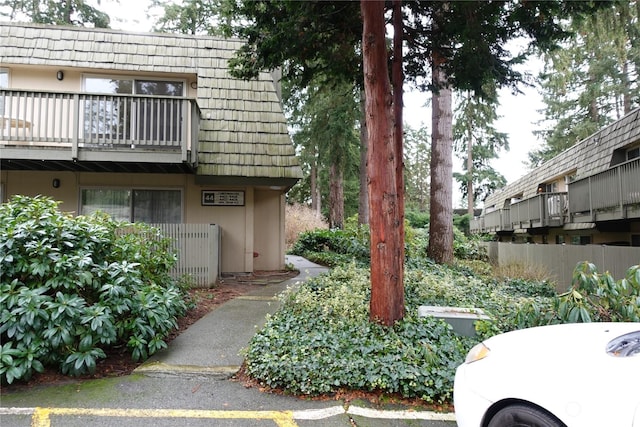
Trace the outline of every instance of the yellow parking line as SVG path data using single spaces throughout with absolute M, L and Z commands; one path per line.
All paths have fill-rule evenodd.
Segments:
M 272 420 L 280 427 L 297 427 L 293 415 L 293 411 L 237 411 L 203 410 L 182 410 L 160 409 L 119 409 L 97 408 L 41 408 L 39 407 L 34 409 L 32 420 L 31 427 L 51 427 L 51 422 L 50 417 L 55 415 L 62 416 L 66 415 L 85 416 L 114 417 L 149 418 L 195 418 L 218 419 L 253 419 Z

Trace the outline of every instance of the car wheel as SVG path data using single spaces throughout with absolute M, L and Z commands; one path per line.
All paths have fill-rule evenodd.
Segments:
M 564 427 L 564 424 L 559 421 L 554 417 L 543 411 L 534 407 L 523 404 L 514 404 L 506 407 L 497 412 L 490 420 L 488 427 Z

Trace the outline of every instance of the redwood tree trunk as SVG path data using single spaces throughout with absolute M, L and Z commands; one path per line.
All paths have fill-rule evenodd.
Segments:
M 395 153 L 393 103 L 387 67 L 387 57 L 385 37 L 384 1 L 361 0 L 361 7 L 363 22 L 363 53 L 366 121 L 368 136 L 368 151 L 367 162 L 369 203 L 370 207 L 371 285 L 370 316 L 372 320 L 389 326 L 404 316 L 404 294 L 402 273 L 404 237 L 401 233 L 401 208 L 399 204 L 397 176 L 397 163 L 403 160 Z
M 402 240 L 400 251 L 400 277 L 403 278 L 404 256 L 404 213 L 405 209 L 404 202 L 404 171 L 403 138 L 404 134 L 403 129 L 403 85 L 404 79 L 402 67 L 403 54 L 402 53 L 403 31 L 402 0 L 393 0 L 393 20 L 394 32 L 392 69 L 393 89 L 394 129 L 394 133 L 396 180 L 397 203 L 399 208 L 399 228 L 398 233 Z
M 430 219 L 429 241 L 427 255 L 436 262 L 442 264 L 453 263 L 453 217 L 452 194 L 453 181 L 452 162 L 453 137 L 452 128 L 452 93 L 448 84 L 438 56 L 434 54 L 432 69 L 434 86 L 441 89 L 434 91 L 432 101 L 432 127 L 431 158 Z

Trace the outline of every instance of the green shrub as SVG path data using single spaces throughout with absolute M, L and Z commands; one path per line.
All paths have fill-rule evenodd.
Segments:
M 579 262 L 574 270 L 571 286 L 568 291 L 552 299 L 552 305 L 541 308 L 539 304 L 534 301 L 521 309 L 517 315 L 518 327 L 525 327 L 561 323 L 569 323 L 599 321 L 630 322 L 640 322 L 640 265 L 633 266 L 628 269 L 624 278 L 617 281 L 607 272 L 600 274 L 594 264 L 587 262 Z
M 370 260 L 368 227 L 355 225 L 344 230 L 334 229 L 318 229 L 302 233 L 291 248 L 290 253 L 304 257 L 314 262 L 328 266 L 335 266 L 354 261 L 362 265 L 368 265 Z
M 405 217 L 408 222 L 412 227 L 417 228 L 427 228 L 429 224 L 430 217 L 429 212 L 411 211 L 405 211 Z
M 169 240 L 162 237 L 157 229 L 141 224 L 126 224 L 114 221 L 104 215 L 72 217 L 57 210 L 58 203 L 48 198 L 16 196 L 0 207 L 0 266 L 2 273 L 0 284 L 0 377 L 3 382 L 29 378 L 35 372 L 41 372 L 45 366 L 58 367 L 64 374 L 77 375 L 94 372 L 98 359 L 105 357 L 105 349 L 117 346 L 127 346 L 134 360 L 143 360 L 166 345 L 164 339 L 176 325 L 176 318 L 186 312 L 185 296 L 167 273 L 176 261 L 176 254 L 170 251 Z
M 454 226 L 454 239 L 453 246 L 455 258 L 459 260 L 477 260 L 488 261 L 488 256 L 485 247 L 481 245 L 481 240 L 474 236 L 468 237 L 458 228 Z

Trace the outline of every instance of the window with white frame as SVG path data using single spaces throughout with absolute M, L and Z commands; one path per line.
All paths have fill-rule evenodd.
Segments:
M 171 189 L 103 188 L 86 188 L 81 190 L 81 199 L 80 214 L 87 215 L 99 211 L 107 213 L 115 219 L 123 221 L 153 223 L 182 223 L 182 190 Z
M 103 138 L 122 140 L 178 141 L 182 130 L 182 105 L 178 97 L 183 97 L 185 93 L 185 82 L 178 80 L 166 80 L 138 79 L 130 77 L 84 75 L 83 80 L 85 92 L 92 94 L 104 94 L 100 96 L 91 96 L 84 108 L 84 125 L 85 137 Z M 133 98 L 125 95 L 150 95 L 158 98 Z

